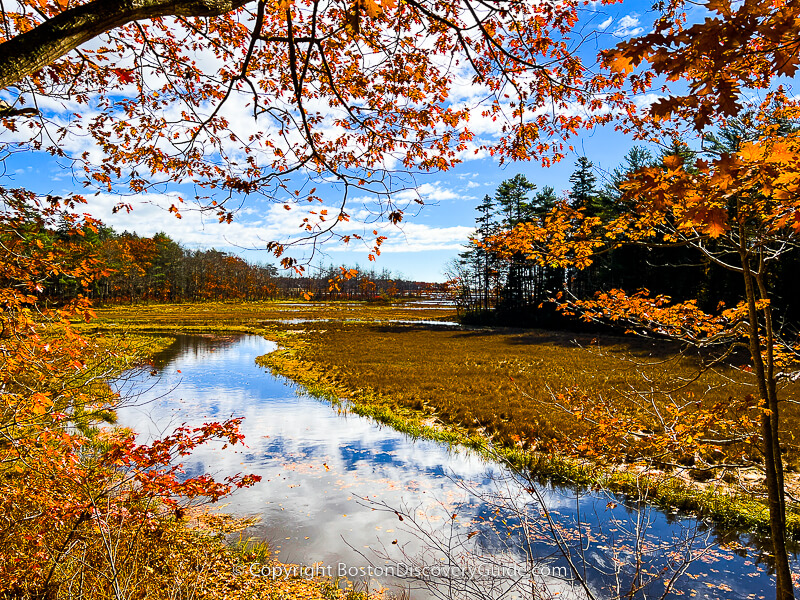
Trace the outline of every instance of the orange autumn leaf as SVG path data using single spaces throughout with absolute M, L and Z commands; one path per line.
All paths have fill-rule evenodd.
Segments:
M 634 70 L 633 60 L 621 52 L 612 52 L 605 53 L 604 61 L 605 66 L 610 69 L 612 73 L 622 74 L 626 75 L 630 73 Z

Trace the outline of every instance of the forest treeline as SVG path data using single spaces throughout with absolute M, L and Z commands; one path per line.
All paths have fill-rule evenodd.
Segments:
M 561 202 L 607 224 L 627 209 L 622 186 L 631 174 L 644 167 L 664 166 L 664 158 L 678 155 L 689 170 L 699 154 L 678 141 L 657 156 L 642 146 L 633 147 L 626 155 L 622 164 L 611 172 L 604 183 L 599 181 L 592 160 L 579 156 L 570 179 L 571 187 L 564 196 L 556 194 L 554 188 L 546 185 L 541 188 L 520 174 L 501 182 L 493 196 L 487 195 L 477 207 L 476 228 L 466 249 L 447 267 L 451 280 L 451 291 L 466 322 L 567 327 L 567 322 L 556 313 L 556 303 L 551 301 L 559 294 L 567 294 L 576 299 L 585 299 L 613 288 L 629 291 L 647 290 L 653 295 L 666 295 L 677 301 L 696 299 L 701 309 L 712 312 L 723 305 L 732 307 L 741 297 L 744 285 L 740 274 L 721 267 L 710 260 L 701 258 L 691 249 L 653 243 L 617 247 L 597 254 L 589 267 L 564 269 L 540 264 L 519 252 L 513 253 L 494 249 L 492 239 L 524 223 L 544 224 L 545 215 Z M 775 307 L 785 322 L 800 324 L 800 309 L 795 299 L 800 296 L 800 248 L 783 254 L 771 273 L 770 287 L 775 290 Z M 706 140 L 711 151 L 736 150 L 747 134 L 734 124 Z
M 273 265 L 254 264 L 232 254 L 214 249 L 206 250 L 188 249 L 162 232 L 149 237 L 127 232 L 117 233 L 112 228 L 102 226 L 77 237 L 66 224 L 55 230 L 39 230 L 35 232 L 44 247 L 67 243 L 76 249 L 76 259 L 91 257 L 102 274 L 86 286 L 74 277 L 52 276 L 42 283 L 44 296 L 60 300 L 73 298 L 80 294 L 87 296 L 96 304 L 143 302 L 181 302 L 200 301 L 294 299 L 300 298 L 373 300 L 417 295 L 430 290 L 430 284 L 406 280 L 396 277 L 386 269 L 379 271 L 334 266 L 314 267 L 311 275 L 287 275 Z

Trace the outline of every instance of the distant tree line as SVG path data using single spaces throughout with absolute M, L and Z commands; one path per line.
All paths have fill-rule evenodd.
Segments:
M 584 269 L 563 269 L 535 263 L 520 252 L 511 255 L 493 251 L 490 241 L 493 237 L 522 223 L 544 223 L 543 217 L 560 200 L 590 216 L 609 221 L 626 210 L 621 187 L 631 173 L 641 168 L 660 165 L 665 168 L 664 158 L 679 155 L 688 170 L 694 162 L 697 154 L 680 142 L 675 142 L 656 157 L 645 147 L 633 147 L 626 155 L 623 163 L 609 174 L 604 184 L 600 184 L 592 162 L 585 156 L 580 157 L 570 178 L 571 189 L 560 198 L 549 185 L 540 189 L 522 174 L 501 182 L 493 196 L 487 195 L 477 207 L 476 228 L 465 251 L 449 265 L 452 292 L 467 320 L 513 324 L 544 325 L 560 319 L 554 314 L 555 303 L 549 301 L 561 292 L 580 298 L 588 298 L 598 292 L 618 288 L 629 290 L 647 289 L 654 294 L 665 294 L 678 301 L 696 298 L 703 309 L 712 311 L 722 303 L 731 307 L 741 295 L 741 277 L 706 260 L 698 260 L 696 252 L 678 247 L 658 248 L 658 243 L 617 248 L 595 257 L 591 265 Z M 800 295 L 800 249 L 783 254 L 771 284 L 776 291 L 778 313 L 791 323 L 800 323 L 800 305 L 796 300 Z M 706 138 L 704 152 L 736 152 L 748 135 L 747 125 L 733 120 L 729 126 Z
M 259 300 L 274 298 L 277 293 L 276 278 L 278 273 L 276 266 L 252 264 L 237 256 L 217 250 L 193 250 L 184 247 L 162 232 L 149 237 L 127 232 L 118 233 L 109 227 L 101 227 L 95 232 L 86 233 L 81 241 L 85 256 L 92 256 L 103 269 L 106 275 L 92 282 L 88 289 L 80 289 L 74 279 L 66 280 L 54 277 L 46 283 L 46 294 L 56 298 L 64 298 L 83 293 L 99 304 L 133 302 L 175 302 L 230 299 Z M 56 243 L 70 235 L 65 227 L 51 233 Z
M 310 268 L 308 274 L 278 277 L 276 283 L 280 298 L 305 298 L 309 296 L 319 300 L 349 299 L 358 300 L 390 300 L 396 298 L 445 293 L 443 285 L 419 281 L 408 280 L 401 276 L 394 275 L 389 269 L 364 269 L 357 265 L 351 268 L 331 265 Z
M 118 233 L 111 228 L 103 226 L 95 230 L 87 229 L 78 237 L 66 218 L 57 230 L 40 230 L 35 234 L 44 248 L 61 244 L 79 248 L 75 261 L 90 258 L 105 274 L 83 287 L 75 277 L 65 277 L 55 273 L 41 283 L 39 292 L 55 300 L 63 300 L 84 294 L 98 304 L 149 302 L 189 302 L 200 301 L 294 299 L 335 299 L 374 300 L 413 296 L 436 290 L 429 283 L 404 280 L 385 269 L 380 270 L 331 266 L 309 268 L 307 274 L 281 273 L 275 265 L 254 264 L 232 254 L 214 249 L 206 250 L 188 249 L 161 232 L 149 238 L 128 232 Z

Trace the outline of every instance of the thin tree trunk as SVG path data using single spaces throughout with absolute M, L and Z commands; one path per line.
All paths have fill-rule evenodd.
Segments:
M 750 267 L 750 259 L 745 243 L 746 238 L 744 224 L 740 220 L 740 256 L 744 279 L 749 323 L 749 346 L 759 394 L 766 404 L 767 409 L 761 416 L 762 444 L 770 521 L 770 529 L 776 577 L 776 600 L 795 600 L 794 592 L 786 545 L 786 526 L 782 460 L 779 446 L 778 429 L 779 409 L 773 370 L 771 347 L 767 349 L 767 364 L 765 365 L 759 333 L 759 315 L 756 305 L 756 292 L 753 281 L 755 277 Z M 772 344 L 771 323 L 768 318 L 766 325 L 768 327 L 766 344 Z

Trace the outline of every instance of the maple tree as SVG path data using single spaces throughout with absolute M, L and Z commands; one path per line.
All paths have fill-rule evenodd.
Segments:
M 661 119 L 672 118 L 687 121 L 698 130 L 717 122 L 720 116 L 729 117 L 739 114 L 743 108 L 748 90 L 770 88 L 778 77 L 794 76 L 800 63 L 800 45 L 797 19 L 800 14 L 798 3 L 790 0 L 732 2 L 728 0 L 711 0 L 702 6 L 709 12 L 703 21 L 687 24 L 686 0 L 671 0 L 662 5 L 663 10 L 650 33 L 626 41 L 603 53 L 605 64 L 614 72 L 628 75 L 632 89 L 641 90 L 652 84 L 656 76 L 664 76 L 668 82 L 684 82 L 688 88 L 683 92 L 669 91 L 667 95 L 655 102 L 645 116 Z M 646 64 L 648 69 L 638 72 L 634 69 Z

